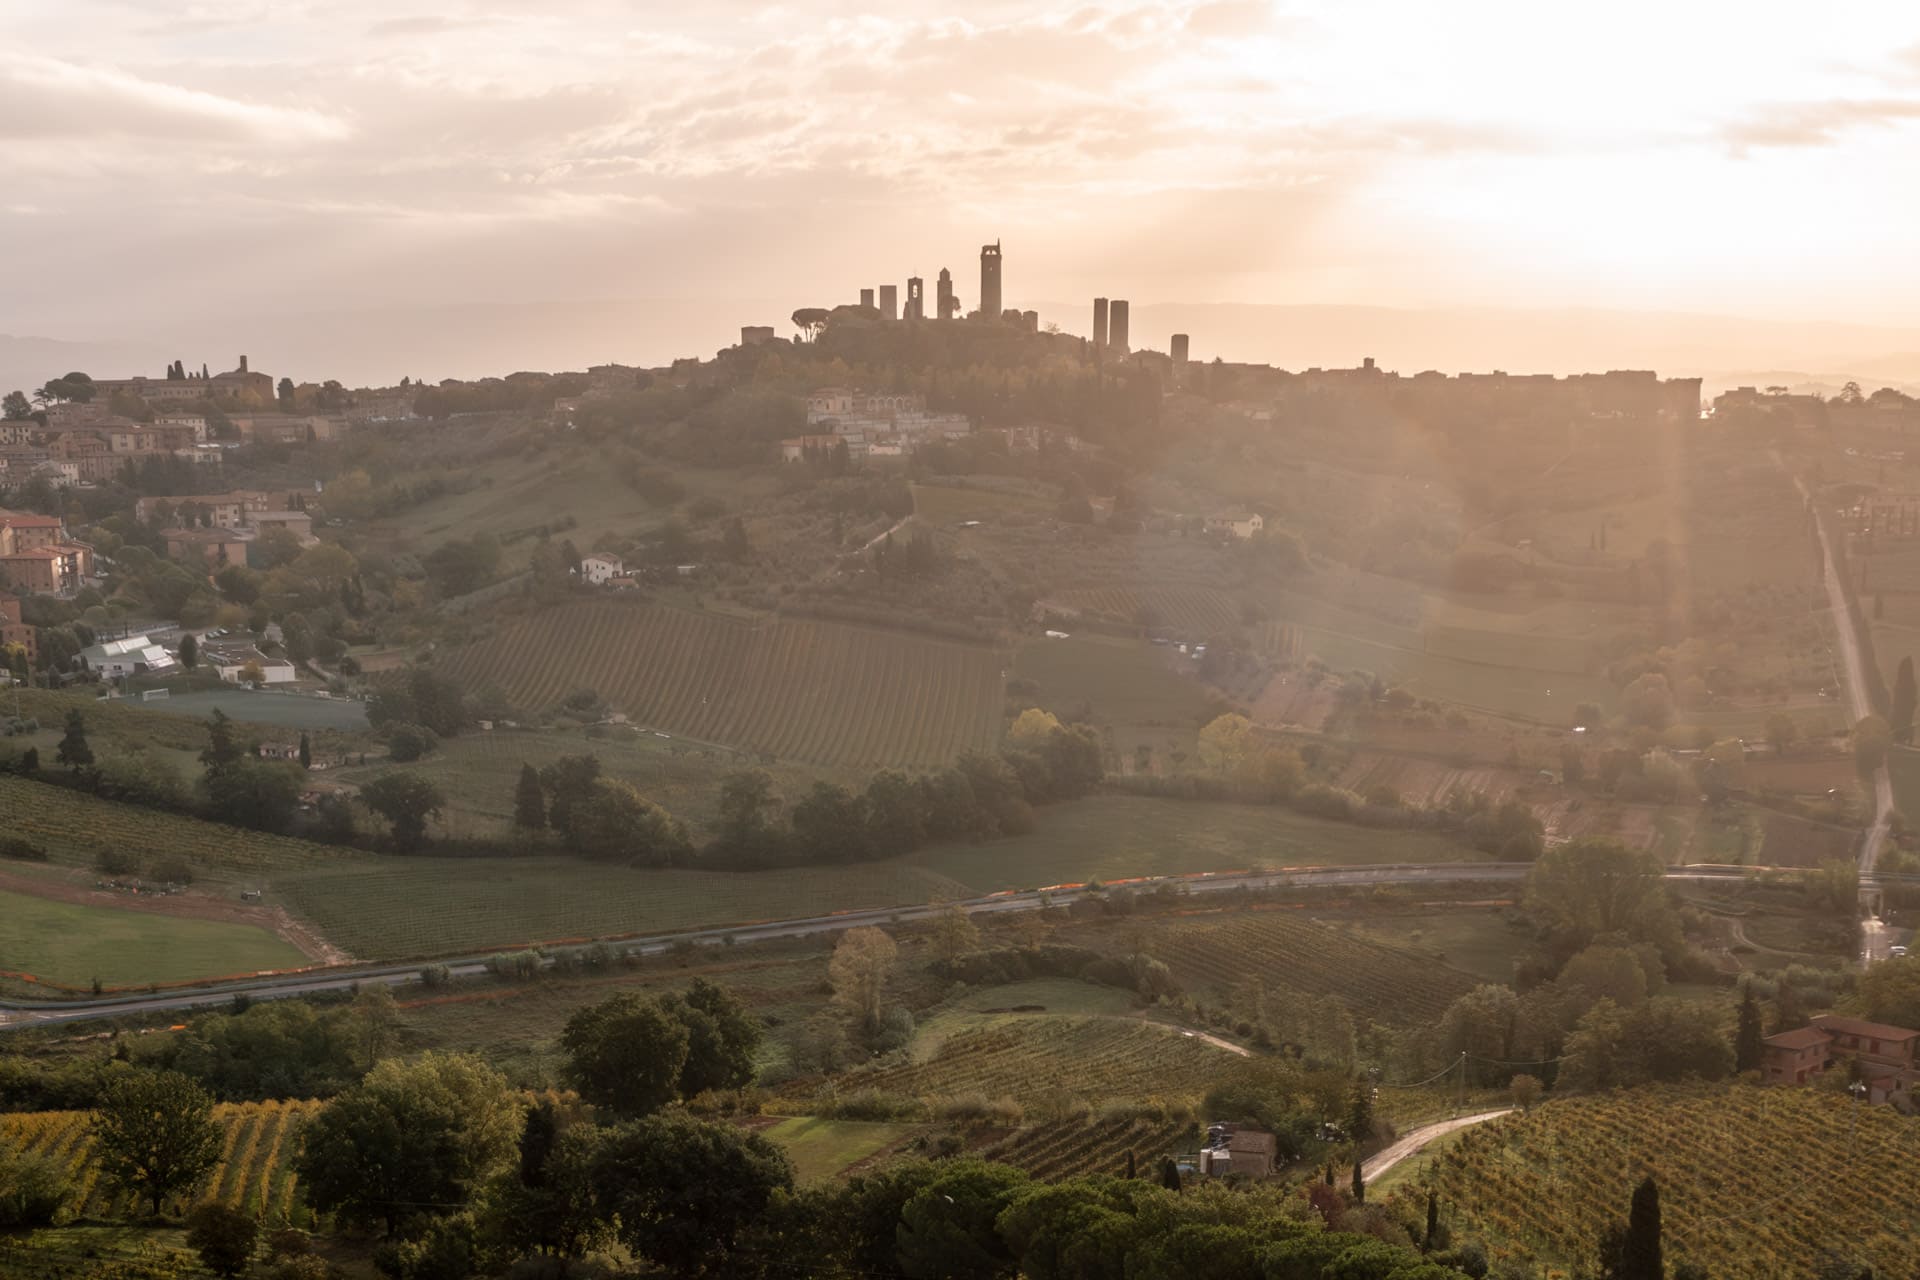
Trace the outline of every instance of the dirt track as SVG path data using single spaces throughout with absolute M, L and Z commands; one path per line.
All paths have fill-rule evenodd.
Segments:
M 353 958 L 326 941 L 317 931 L 278 906 L 247 905 L 199 888 L 168 896 L 129 893 L 93 888 L 93 873 L 68 869 L 67 877 L 24 875 L 0 867 L 0 890 L 85 906 L 115 908 L 193 919 L 254 925 L 269 930 L 319 964 L 349 964 Z

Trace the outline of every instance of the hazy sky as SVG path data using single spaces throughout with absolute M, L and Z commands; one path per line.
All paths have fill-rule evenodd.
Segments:
M 1910 3 L 1333 3 L 922 4 L 750 4 L 719 0 L 0 0 L 0 331 L 75 338 L 151 330 L 167 318 L 437 301 L 714 294 L 839 302 L 863 285 L 953 268 L 971 305 L 979 243 L 1006 241 L 1007 303 L 1107 293 L 1141 300 L 1646 306 L 1767 316 L 1908 322 L 1920 286 L 1920 7 Z

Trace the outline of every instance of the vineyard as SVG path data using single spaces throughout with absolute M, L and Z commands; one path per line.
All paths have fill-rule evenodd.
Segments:
M 1016 1166 L 1036 1178 L 1052 1180 L 1087 1175 L 1125 1175 L 1128 1151 L 1134 1154 L 1137 1172 L 1148 1177 L 1159 1158 L 1197 1149 L 1200 1135 L 1194 1122 L 1076 1117 L 1022 1129 L 997 1140 L 977 1152 L 981 1158 Z
M 836 1078 L 837 1092 L 868 1089 L 929 1099 L 978 1092 L 991 1098 L 1010 1097 L 1024 1105 L 1062 1087 L 1088 1100 L 1121 1100 L 1199 1094 L 1232 1059 L 1223 1051 L 1164 1027 L 1130 1019 L 1037 1016 L 952 1035 L 926 1061 L 893 1063 Z
M 0 775 L 0 811 L 7 815 L 8 831 L 46 849 L 55 862 L 90 866 L 101 852 L 124 852 L 142 860 L 176 856 L 214 873 L 250 873 L 271 869 L 294 869 L 366 859 L 353 851 L 209 822 L 112 801 L 64 788 Z
M 1241 611 L 1231 595 L 1212 588 L 1196 586 L 1119 587 L 1119 585 L 1076 589 L 1059 593 L 1053 598 L 1066 607 L 1132 624 L 1165 626 L 1185 637 L 1200 640 L 1237 631 L 1241 625 Z
M 1331 995 L 1345 1001 L 1357 1018 L 1395 1025 L 1425 1024 L 1437 1020 L 1452 1001 L 1476 987 L 1476 979 L 1418 954 L 1355 937 L 1284 910 L 1258 910 L 1183 921 L 1155 931 L 1150 949 L 1188 989 L 1225 994 L 1254 981 L 1269 989 L 1316 996 Z
M 217 1200 L 269 1223 L 299 1223 L 307 1210 L 297 1201 L 297 1180 L 290 1163 L 297 1145 L 296 1128 L 301 1119 L 324 1105 L 307 1100 L 216 1105 L 213 1118 L 226 1129 L 220 1164 L 195 1193 L 194 1200 Z M 46 1155 L 62 1165 L 74 1189 L 67 1211 L 70 1217 L 106 1220 L 143 1214 L 137 1195 L 116 1187 L 102 1178 L 93 1157 L 89 1112 L 40 1112 L 0 1116 L 0 1132 L 19 1142 L 27 1151 Z
M 497 686 L 519 706 L 548 707 L 578 688 L 591 688 L 640 723 L 674 734 L 828 766 L 939 766 L 969 748 L 989 749 L 998 737 L 1002 712 L 1004 655 L 985 647 L 869 628 L 815 621 L 779 621 L 758 625 L 681 609 L 593 601 L 550 611 L 473 644 L 449 660 L 450 672 L 472 687 Z
M 1498 1253 L 1573 1265 L 1591 1263 L 1599 1233 L 1624 1218 L 1631 1189 L 1650 1173 L 1659 1183 L 1668 1260 L 1701 1263 L 1710 1274 L 1769 1280 L 1805 1277 L 1828 1255 L 1886 1276 L 1920 1275 L 1920 1211 L 1902 1174 L 1920 1157 L 1920 1126 L 1890 1108 L 1859 1106 L 1841 1092 L 1737 1086 L 1723 1089 L 1660 1087 L 1564 1100 L 1469 1131 L 1434 1159 L 1424 1177 Z M 1425 1186 L 1409 1193 L 1425 1200 Z

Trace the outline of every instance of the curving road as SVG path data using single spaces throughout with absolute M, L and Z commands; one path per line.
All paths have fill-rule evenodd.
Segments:
M 228 1003 L 239 994 L 254 1000 L 295 997 L 348 990 L 368 982 L 398 986 L 422 982 L 422 969 L 429 963 L 444 964 L 455 978 L 485 975 L 486 955 L 381 965 L 328 968 L 148 994 L 43 1002 L 0 1001 L 0 1030 L 122 1015 L 196 1009 Z M 861 925 L 890 925 L 925 920 L 955 905 L 971 914 L 1014 912 L 1067 904 L 1096 891 L 1074 883 L 1021 891 L 1008 891 L 953 903 L 844 911 L 824 915 L 691 930 L 620 939 L 608 945 L 646 955 L 658 954 L 677 944 L 734 945 L 821 935 Z M 1471 884 L 1512 883 L 1524 880 L 1532 864 L 1482 862 L 1283 869 L 1269 872 L 1233 871 L 1115 881 L 1104 887 L 1143 889 L 1174 887 L 1189 892 L 1410 884 Z M 1669 870 L 1667 879 L 1688 882 L 1741 880 L 1768 868 L 1697 865 Z M 581 951 L 592 943 L 548 949 L 549 955 Z M 1873 885 L 1887 879 L 1911 878 L 1874 876 Z
M 1822 577 L 1836 631 L 1850 722 L 1856 723 L 1874 712 L 1867 690 L 1864 658 L 1853 613 L 1848 605 L 1825 522 L 1816 518 L 1815 528 L 1822 555 Z M 1889 774 L 1884 764 L 1874 773 L 1875 814 L 1860 847 L 1859 868 L 1863 876 L 1872 873 L 1889 832 L 1894 805 Z M 1862 903 L 1870 908 L 1863 925 L 1861 961 L 1868 965 L 1887 956 L 1888 932 L 1882 921 L 1870 911 L 1872 895 L 1863 885 Z M 1814 500 L 1801 478 L 1794 475 L 1793 482 L 1810 507 Z

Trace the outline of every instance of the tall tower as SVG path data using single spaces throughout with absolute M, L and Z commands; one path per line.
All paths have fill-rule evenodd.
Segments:
M 860 291 L 860 305 L 864 307 L 870 307 L 874 306 L 875 294 L 873 288 L 862 288 Z
M 1108 344 L 1111 349 L 1123 356 L 1129 353 L 1129 304 L 1127 300 L 1115 299 L 1109 303 L 1109 319 Z
M 1093 324 L 1092 341 L 1096 353 L 1104 350 L 1108 342 L 1109 302 L 1107 298 L 1098 297 L 1093 300 Z
M 924 320 L 924 280 L 919 277 L 910 277 L 907 281 L 907 295 L 905 307 L 905 320 Z
M 954 294 L 951 272 L 945 268 L 941 268 L 936 284 L 936 315 L 939 320 L 944 321 L 954 318 L 959 309 L 959 304 Z
M 1178 369 L 1184 366 L 1189 358 L 1189 335 L 1182 333 L 1171 334 L 1170 345 L 1170 353 L 1173 364 Z
M 980 311 L 983 316 L 992 319 L 998 319 L 1002 313 L 1001 244 L 997 241 L 992 244 L 983 246 L 980 255 Z
M 890 284 L 879 286 L 879 308 L 885 320 L 894 320 L 898 318 L 898 286 Z

